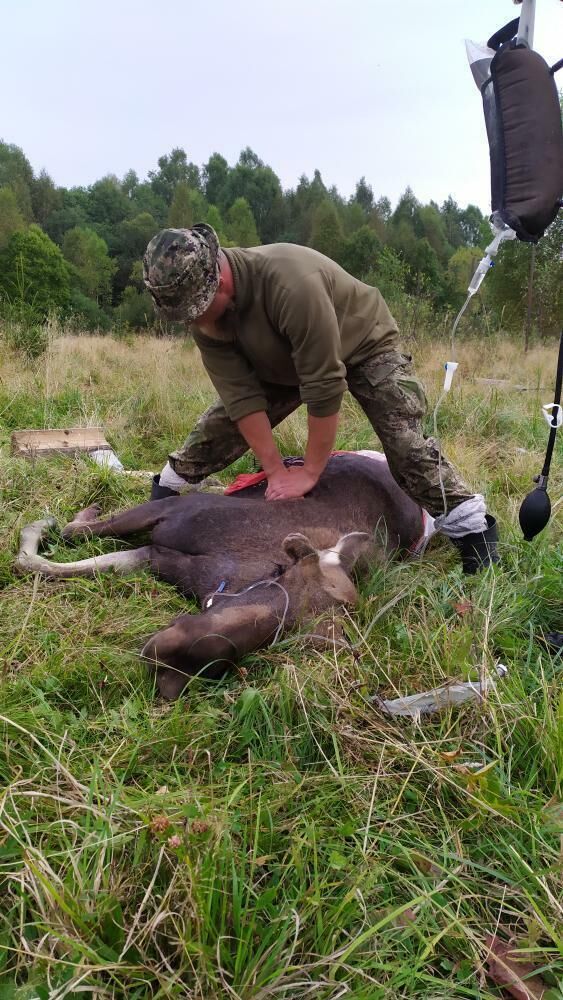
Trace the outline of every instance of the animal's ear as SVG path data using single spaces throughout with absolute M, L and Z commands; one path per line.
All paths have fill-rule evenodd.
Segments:
M 341 537 L 334 547 L 339 554 L 341 563 L 345 571 L 349 573 L 362 553 L 366 551 L 372 544 L 372 538 L 370 534 L 363 532 L 351 532 Z
M 289 557 L 296 562 L 308 556 L 317 554 L 317 550 L 312 545 L 308 538 L 304 534 L 298 533 L 291 533 L 283 540 L 282 547 Z

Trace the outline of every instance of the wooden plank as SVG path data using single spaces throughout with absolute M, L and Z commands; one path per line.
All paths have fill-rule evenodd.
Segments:
M 13 432 L 11 436 L 11 446 L 12 454 L 21 457 L 40 457 L 58 454 L 69 454 L 84 453 L 111 447 L 105 438 L 103 429 L 99 427 L 76 427 L 70 428 L 40 430 L 30 429 Z

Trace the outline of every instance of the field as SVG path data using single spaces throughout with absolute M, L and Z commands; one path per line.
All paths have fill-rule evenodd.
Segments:
M 29 366 L 3 346 L 0 364 L 0 657 L 2 664 L 0 830 L 0 998 L 189 998 L 193 1000 L 464 998 L 487 1000 L 503 995 L 488 972 L 488 935 L 509 941 L 548 984 L 545 1000 L 563 996 L 562 890 L 563 770 L 561 656 L 550 653 L 543 635 L 562 626 L 562 486 L 561 441 L 550 479 L 553 522 L 531 545 L 521 540 L 517 510 L 542 462 L 548 433 L 539 405 L 553 399 L 555 347 L 537 346 L 526 355 L 511 340 L 461 342 L 459 375 L 438 416 L 443 448 L 487 499 L 501 526 L 503 565 L 476 578 L 463 578 L 454 549 L 443 539 L 434 540 L 421 560 L 380 567 L 361 586 L 361 604 L 345 621 L 355 653 L 312 651 L 295 635 L 245 661 L 243 670 L 217 686 L 196 680 L 178 704 L 160 703 L 136 655 L 145 637 L 187 608 L 185 600 L 147 575 L 49 582 L 13 574 L 19 528 L 49 511 L 62 525 L 77 509 L 98 501 L 106 512 L 147 499 L 149 481 L 112 474 L 83 459 L 16 460 L 9 455 L 9 436 L 15 428 L 101 425 L 126 468 L 158 471 L 213 395 L 190 341 L 53 336 L 47 354 Z M 509 673 L 485 702 L 417 722 L 382 718 L 368 698 L 424 691 L 449 679 L 475 677 L 500 660 Z M 438 395 L 447 347 L 428 340 L 409 345 L 433 405 Z M 374 447 L 377 443 L 362 414 L 347 400 L 337 447 Z M 305 415 L 299 412 L 281 428 L 278 441 L 286 454 L 300 453 L 305 445 Z M 111 550 L 112 542 L 89 542 L 69 551 L 53 536 L 49 551 L 61 560 Z M 476 377 L 507 379 L 523 392 L 477 383 Z M 253 469 L 247 457 L 233 471 Z

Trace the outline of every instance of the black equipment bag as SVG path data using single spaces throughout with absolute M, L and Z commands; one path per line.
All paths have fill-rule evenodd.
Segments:
M 536 244 L 557 214 L 563 193 L 563 135 L 560 104 L 553 74 L 560 64 L 551 69 L 539 54 L 514 38 L 518 27 L 517 18 L 488 40 L 488 47 L 496 50 L 490 64 L 490 75 L 481 88 L 490 153 L 492 206 L 493 214 L 516 232 L 518 239 Z

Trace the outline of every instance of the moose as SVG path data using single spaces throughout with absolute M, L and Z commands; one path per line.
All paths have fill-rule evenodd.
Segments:
M 199 491 L 149 502 L 104 518 L 96 505 L 81 511 L 62 529 L 62 538 L 149 536 L 140 547 L 67 563 L 55 563 L 38 554 L 41 541 L 56 522 L 50 518 L 35 522 L 22 531 L 17 567 L 22 572 L 35 572 L 49 578 L 92 576 L 108 571 L 124 574 L 143 568 L 176 587 L 184 595 L 197 598 L 202 609 L 200 614 L 183 614 L 148 639 L 140 655 L 155 673 L 158 690 L 167 699 L 177 698 L 195 673 L 215 680 L 244 655 L 276 640 L 283 630 L 291 629 L 333 607 L 357 603 L 358 594 L 351 576 L 353 568 L 389 558 L 392 553 L 413 551 L 424 534 L 424 512 L 396 484 L 383 457 L 373 453 L 345 453 L 332 456 L 316 486 L 303 500 L 265 501 L 265 484 L 248 487 L 228 496 Z

